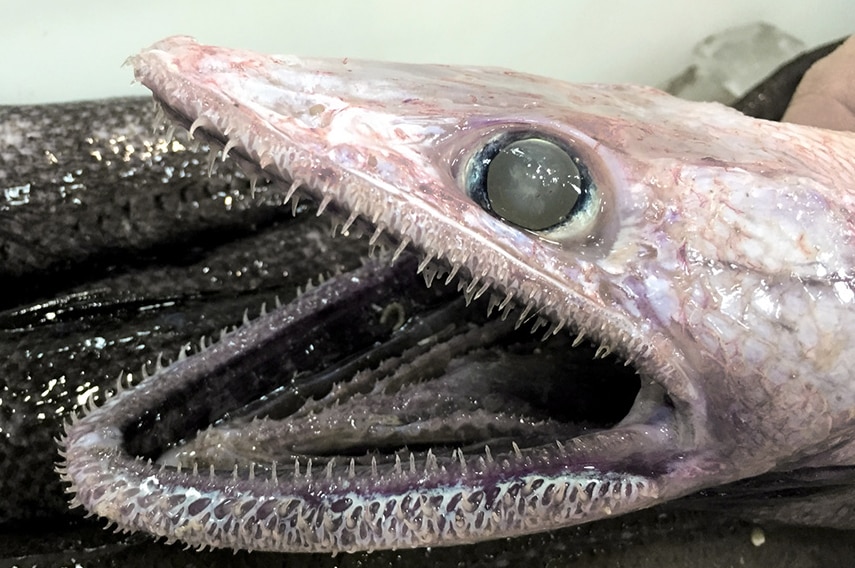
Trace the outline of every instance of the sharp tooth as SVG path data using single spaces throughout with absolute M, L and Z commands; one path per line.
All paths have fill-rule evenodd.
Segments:
M 472 286 L 470 285 L 465 289 L 464 294 L 465 301 L 467 306 L 472 302 L 474 294 Z
M 516 323 L 515 328 L 516 329 L 527 319 L 531 312 L 534 306 L 531 302 L 525 306 Z
M 571 345 L 571 347 L 576 347 L 581 344 L 585 337 L 584 332 L 580 330 L 578 334 L 574 340 Z
M 499 304 L 500 300 L 498 295 L 494 293 L 495 294 L 491 294 L 487 309 L 487 316 L 490 317 L 493 311 L 496 307 Z
M 161 105 L 155 104 L 156 110 L 155 116 L 153 122 L 152 128 L 152 132 L 155 133 L 164 125 L 165 121 L 165 114 Z
M 485 279 L 484 283 L 481 286 L 474 296 L 474 299 L 477 299 L 481 297 L 491 286 L 491 282 L 489 279 Z
M 446 285 L 450 283 L 458 273 L 460 268 L 460 264 L 454 263 L 445 281 Z
M 379 225 L 375 228 L 374 232 L 368 242 L 369 246 L 373 247 L 382 234 L 383 232 L 383 227 Z
M 286 203 L 293 197 L 295 193 L 302 184 L 299 180 L 294 180 L 291 184 L 284 198 L 283 203 Z
M 404 250 L 408 245 L 410 241 L 409 237 L 403 237 L 400 243 L 393 254 L 392 258 L 392 262 L 396 261 Z
M 473 278 L 468 285 L 465 290 L 465 294 L 469 295 L 469 296 L 473 295 L 474 292 L 479 282 L 479 278 L 477 277 L 473 277 Z
M 175 133 L 176 131 L 176 127 L 174 124 L 170 124 L 167 128 L 166 132 L 164 136 L 164 140 L 167 142 L 171 142 L 174 138 Z
M 300 197 L 299 195 L 295 195 L 291 200 L 291 210 L 292 216 L 296 216 L 299 204 Z
M 438 463 L 436 458 L 432 451 L 432 449 L 428 449 L 426 457 L 425 472 L 430 473 L 438 469 Z
M 206 123 L 209 123 L 208 119 L 204 117 L 200 116 L 193 121 L 188 132 L 191 139 L 195 139 L 195 131 Z
M 509 303 L 505 305 L 506 306 L 502 310 L 501 321 L 505 321 L 512 310 L 513 309 L 513 305 Z
M 237 139 L 230 139 L 224 146 L 222 151 L 221 160 L 225 162 L 230 151 L 232 149 L 238 145 Z
M 422 274 L 427 287 L 430 288 L 435 277 L 437 273 L 436 268 L 432 266 L 428 266 Z
M 417 274 L 423 272 L 428 265 L 433 259 L 435 255 L 428 253 L 420 263 L 417 268 Z
M 509 306 L 511 301 L 513 297 L 513 294 L 509 289 L 506 293 L 505 297 L 501 304 L 500 303 L 499 308 L 500 310 L 504 310 Z
M 208 160 L 207 165 L 207 176 L 210 177 L 213 175 L 215 166 L 217 159 L 218 152 L 210 148 L 207 160 Z
M 331 201 L 333 196 L 329 195 L 325 195 L 322 199 L 316 213 L 316 216 L 321 216 Z
M 342 234 L 346 234 L 358 216 L 357 210 L 353 210 L 348 217 L 343 225 L 341 230 Z
M 468 469 L 462 449 L 457 449 L 457 457 L 463 474 L 466 474 L 468 471 Z

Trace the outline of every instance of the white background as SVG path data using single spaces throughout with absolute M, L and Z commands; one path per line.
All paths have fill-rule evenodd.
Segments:
M 195 35 L 201 42 L 249 48 L 265 52 L 423 62 L 458 63 L 502 66 L 577 81 L 637 82 L 657 85 L 686 67 L 691 47 L 705 36 L 729 27 L 763 19 L 813 46 L 855 32 L 855 2 L 851 0 L 443 0 L 268 0 L 190 1 L 172 0 L 137 0 L 131 4 L 113 0 L 0 0 L 0 104 L 45 102 L 145 93 L 139 85 L 130 85 L 131 71 L 120 66 L 127 56 L 165 36 L 177 34 Z

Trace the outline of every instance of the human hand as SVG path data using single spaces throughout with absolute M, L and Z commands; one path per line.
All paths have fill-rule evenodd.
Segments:
M 806 72 L 795 93 L 782 119 L 783 121 L 821 127 L 830 129 L 855 131 L 855 36 L 852 36 L 828 56 L 818 61 Z

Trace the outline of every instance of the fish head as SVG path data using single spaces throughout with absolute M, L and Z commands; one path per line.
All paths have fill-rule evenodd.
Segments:
M 579 85 L 498 69 L 273 56 L 200 45 L 188 37 L 168 38 L 130 59 L 136 74 L 168 115 L 194 133 L 219 144 L 251 174 L 283 183 L 343 219 L 346 230 L 356 223 L 424 256 L 420 269 L 463 278 L 467 297 L 490 292 L 501 310 L 516 304 L 519 321 L 542 319 L 552 335 L 567 327 L 573 337 L 593 340 L 598 358 L 611 352 L 638 371 L 642 383 L 632 409 L 618 425 L 561 441 L 550 451 L 539 448 L 503 470 L 503 482 L 567 484 L 572 475 L 596 482 L 587 499 L 603 501 L 548 520 L 530 517 L 488 536 L 508 535 L 586 521 L 647 506 L 713 486 L 778 470 L 852 461 L 855 396 L 850 377 L 855 360 L 855 328 L 846 317 L 855 298 L 852 282 L 855 136 L 848 134 L 755 120 L 720 105 L 683 102 L 648 86 Z

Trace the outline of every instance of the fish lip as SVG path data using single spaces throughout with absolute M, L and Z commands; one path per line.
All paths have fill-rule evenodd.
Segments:
M 687 418 L 692 416 L 695 405 L 674 396 L 674 413 L 665 412 L 664 422 L 645 424 L 642 419 L 655 415 L 654 408 L 635 418 L 643 421 L 618 426 L 610 430 L 575 439 L 543 457 L 530 453 L 508 458 L 518 479 L 529 485 L 546 470 L 564 480 L 568 476 L 586 480 L 606 480 L 608 489 L 601 497 L 614 499 L 585 519 L 598 517 L 653 504 L 664 498 L 671 498 L 701 487 L 698 483 L 687 486 L 676 481 L 694 476 L 695 480 L 705 478 L 707 466 L 691 454 L 689 442 L 694 436 Z M 230 149 L 232 156 L 257 174 L 275 178 L 285 183 L 302 182 L 301 176 L 241 144 L 232 145 L 228 124 L 218 124 L 210 115 L 203 119 L 195 118 L 189 107 L 198 102 L 210 108 L 217 105 L 237 107 L 234 101 L 201 101 L 170 97 L 159 88 L 154 95 L 167 113 L 196 134 Z M 96 447 L 99 455 L 110 455 L 113 470 L 118 463 L 128 467 L 131 478 L 157 478 L 160 485 L 185 483 L 187 477 L 166 481 L 181 472 L 158 473 L 157 466 L 141 464 L 121 454 L 121 439 L 105 429 L 102 438 L 81 444 L 80 430 L 112 407 L 109 401 L 102 411 L 94 413 L 70 429 L 64 445 L 69 458 L 60 468 L 65 479 L 78 489 L 77 502 L 85 502 L 90 489 L 82 489 L 80 475 L 92 473 L 76 471 L 79 461 L 87 459 L 86 453 Z M 421 484 L 428 489 L 478 480 L 477 471 L 468 475 L 462 454 L 455 454 L 442 471 Z M 335 176 L 332 164 L 309 155 L 307 161 L 323 170 L 315 179 L 318 184 L 307 183 L 305 189 L 316 201 L 324 202 L 326 196 L 316 190 L 327 182 L 326 176 Z M 217 477 L 211 479 L 208 485 L 217 485 L 217 490 L 227 493 L 239 485 L 241 489 L 260 497 L 258 486 Z M 662 371 L 662 358 L 660 349 L 646 349 L 636 355 L 640 364 Z M 512 530 L 511 534 L 521 534 L 557 525 L 555 519 Z M 359 210 L 346 200 L 333 200 L 329 205 L 343 214 Z M 570 465 L 555 458 L 556 454 L 596 462 L 596 466 Z M 115 520 L 116 513 L 107 505 L 94 501 L 88 507 Z M 649 457 L 637 471 L 627 472 L 635 462 L 646 450 Z M 471 541 L 464 537 L 451 541 L 416 543 L 423 545 L 454 544 Z M 178 538 L 198 544 L 199 534 L 181 534 Z M 235 545 L 253 547 L 253 542 L 227 541 L 216 546 Z M 151 88 L 153 79 L 138 70 L 138 78 Z M 616 458 L 611 460 L 604 456 L 604 446 L 614 450 Z M 321 493 L 333 494 L 336 487 L 324 486 Z M 414 544 L 396 542 L 393 546 L 410 546 Z M 162 533 L 169 538 L 175 538 L 175 533 Z M 128 521 L 122 519 L 119 526 L 127 526 Z M 453 464 L 460 460 L 462 470 Z M 566 519 L 560 524 L 573 524 Z M 320 545 L 315 550 L 326 550 Z M 667 384 L 663 388 L 670 394 Z

